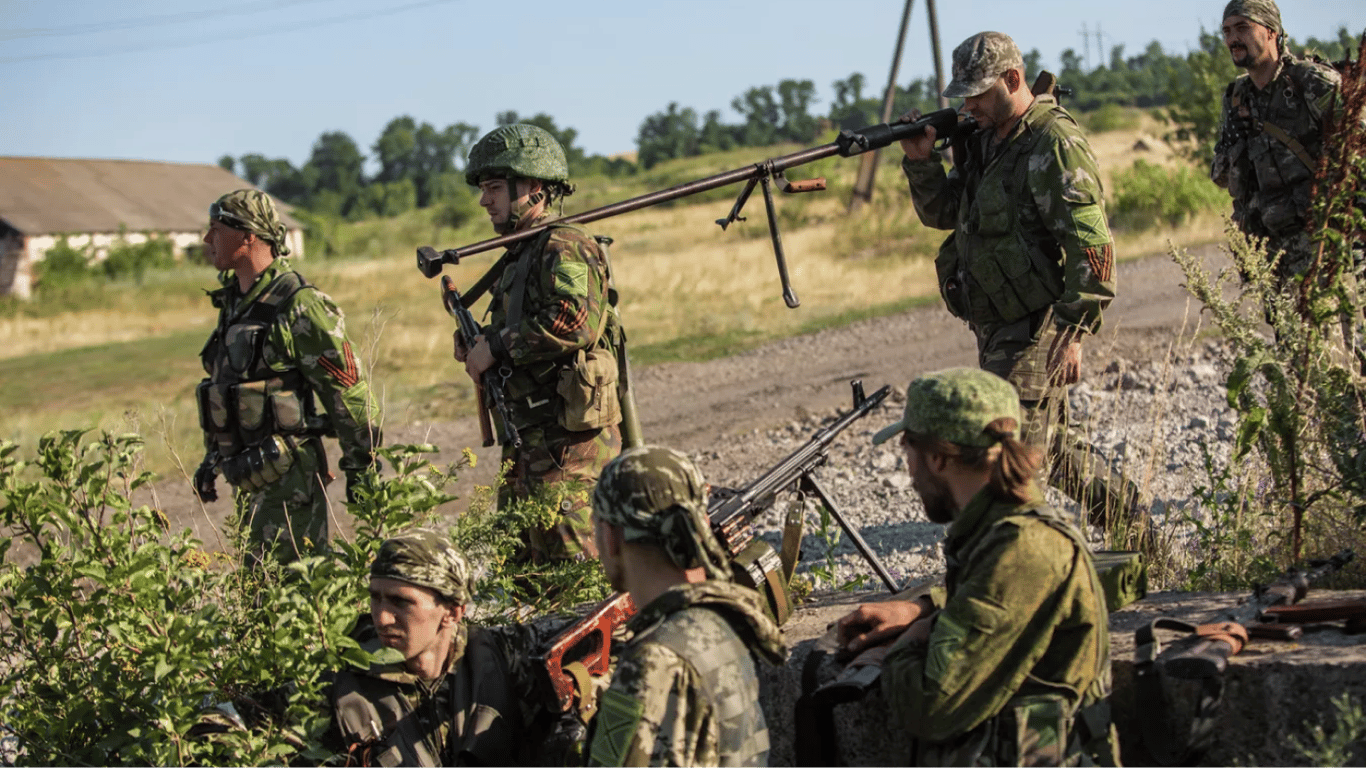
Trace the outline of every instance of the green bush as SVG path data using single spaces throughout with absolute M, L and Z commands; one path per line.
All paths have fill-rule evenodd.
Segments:
M 1120 130 L 1135 130 L 1139 125 L 1141 112 L 1137 108 L 1121 106 L 1117 104 L 1109 103 L 1101 106 L 1093 111 L 1079 115 L 1079 121 L 1088 132 L 1099 133 Z
M 60 289 L 85 282 L 97 274 L 91 267 L 91 259 L 86 249 L 79 249 L 70 245 L 66 237 L 62 237 L 55 246 L 48 250 L 36 266 L 36 274 L 37 284 L 40 290 Z
M 1143 160 L 1137 160 L 1130 168 L 1115 175 L 1113 201 L 1109 207 L 1112 224 L 1119 229 L 1142 230 L 1164 225 L 1176 227 L 1203 211 L 1217 209 L 1230 204 L 1227 192 L 1219 188 L 1203 173 L 1191 167 L 1166 168 Z
M 239 569 L 233 551 L 209 553 L 185 531 L 173 533 L 160 509 L 133 506 L 128 496 L 151 481 L 140 469 L 141 437 L 107 434 L 87 441 L 82 430 L 45 434 L 33 462 L 21 460 L 15 443 L 0 442 L 0 524 L 10 535 L 0 541 L 0 609 L 8 619 L 0 628 L 0 700 L 5 704 L 4 727 L 17 741 L 19 763 L 46 765 L 240 765 L 328 761 L 319 739 L 330 723 L 320 702 L 323 673 L 349 664 L 368 665 L 370 657 L 349 634 L 365 608 L 368 565 L 383 538 L 416 524 L 431 524 L 437 506 L 453 499 L 447 490 L 466 461 L 441 469 L 423 458 L 433 446 L 392 446 L 381 451 L 390 476 L 367 475 L 350 510 L 357 520 L 352 537 L 333 539 L 327 551 L 288 564 Z M 585 563 L 572 573 L 544 567 L 538 577 L 563 588 L 553 601 L 520 589 L 530 572 L 511 580 L 501 564 L 517 545 L 509 519 L 482 506 L 461 517 L 450 534 L 485 571 L 475 585 L 478 616 L 503 619 L 532 604 L 548 609 L 601 594 L 601 576 L 593 585 Z M 206 740 L 186 736 L 206 704 L 234 700 L 272 690 L 280 700 L 260 726 Z M 238 552 L 246 544 L 240 533 L 228 537 Z M 548 508 L 521 513 L 547 516 Z
M 166 238 L 154 236 L 141 243 L 133 244 L 123 240 L 110 247 L 107 256 L 99 265 L 106 276 L 111 279 L 131 278 L 141 286 L 148 270 L 169 268 L 175 264 L 173 244 Z

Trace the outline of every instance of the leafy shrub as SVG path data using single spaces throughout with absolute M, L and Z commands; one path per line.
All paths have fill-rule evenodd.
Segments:
M 1176 227 L 1203 211 L 1217 209 L 1230 203 L 1226 192 L 1218 187 L 1204 174 L 1193 168 L 1184 166 L 1169 169 L 1143 160 L 1137 160 L 1130 168 L 1115 175 L 1113 202 L 1109 207 L 1113 224 L 1118 228 L 1141 230 L 1163 225 Z
M 1079 120 L 1084 128 L 1091 133 L 1099 133 L 1120 130 L 1132 130 L 1138 127 L 1140 120 L 1140 111 L 1132 107 L 1123 107 L 1117 104 L 1107 103 L 1093 111 L 1079 115 Z
M 36 278 L 40 290 L 65 288 L 88 280 L 97 273 L 90 267 L 90 257 L 86 249 L 79 249 L 70 245 L 66 237 L 62 237 L 55 246 L 48 250 L 36 266 Z
M 169 268 L 175 264 L 174 251 L 173 246 L 169 239 L 154 236 L 141 243 L 135 244 L 122 240 L 111 246 L 106 257 L 99 266 L 109 279 L 131 278 L 141 285 L 148 270 Z
M 437 507 L 453 498 L 447 491 L 465 461 L 441 469 L 423 458 L 432 446 L 393 446 L 381 450 L 392 477 L 366 476 L 350 509 L 357 521 L 352 538 L 335 538 L 326 552 L 283 566 L 273 563 L 251 570 L 238 568 L 233 554 L 207 552 L 187 532 L 171 533 L 164 513 L 148 506 L 134 508 L 128 495 L 149 482 L 152 476 L 139 470 L 141 437 L 105 434 L 87 442 L 81 430 L 45 434 L 33 462 L 21 461 L 15 444 L 0 442 L 0 525 L 12 535 L 0 540 L 0 609 L 9 620 L 0 629 L 0 699 L 5 705 L 4 727 L 18 741 L 18 761 L 31 764 L 235 765 L 328 760 L 318 741 L 329 723 L 320 701 L 323 673 L 350 664 L 367 665 L 371 659 L 349 635 L 365 606 L 368 565 L 382 539 L 415 524 L 430 524 Z M 451 535 L 488 567 L 475 585 L 480 615 L 508 616 L 527 601 L 487 553 L 511 551 L 515 543 L 497 514 L 484 510 L 462 518 Z M 251 731 L 232 731 L 213 741 L 186 737 L 206 704 L 269 690 L 278 691 L 283 718 Z M 552 567 L 546 579 L 582 583 L 581 574 L 562 576 Z M 581 599 L 584 593 L 571 587 L 560 592 L 563 602 Z M 241 552 L 244 533 L 232 538 Z

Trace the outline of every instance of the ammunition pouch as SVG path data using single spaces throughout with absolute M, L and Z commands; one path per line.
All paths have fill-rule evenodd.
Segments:
M 760 539 L 755 539 L 731 560 L 731 569 L 735 582 L 755 590 L 763 597 L 768 611 L 777 624 L 782 625 L 793 613 L 793 603 L 789 587 L 788 579 L 784 576 L 782 559 L 772 546 Z
M 238 489 L 249 493 L 259 491 L 283 478 L 294 464 L 296 443 L 291 439 L 277 435 L 272 435 L 259 444 L 251 446 L 233 456 L 221 460 L 219 467 L 225 480 Z
M 324 422 L 315 416 L 312 394 L 297 371 L 267 379 L 220 383 L 207 378 L 200 382 L 196 392 L 201 428 L 211 437 L 221 456 L 234 456 L 249 446 L 259 444 L 272 435 L 288 435 L 301 436 L 327 433 Z
M 566 430 L 575 431 L 598 429 L 620 423 L 622 414 L 618 394 L 619 369 L 617 361 L 609 349 L 598 348 L 590 350 L 579 350 L 573 364 L 560 371 L 556 390 L 563 402 L 563 409 L 559 415 L 559 422 Z

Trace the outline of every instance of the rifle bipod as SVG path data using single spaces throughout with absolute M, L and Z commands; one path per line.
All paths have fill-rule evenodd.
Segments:
M 756 164 L 758 175 L 750 177 L 727 217 L 715 221 L 724 231 L 733 221 L 747 221 L 740 213 L 757 183 L 762 183 L 768 227 L 780 277 L 784 301 L 788 308 L 798 308 L 800 301 L 791 286 L 775 210 L 771 188 L 772 182 L 779 182 L 781 191 L 789 194 L 826 190 L 826 180 L 822 177 L 795 182 L 788 181 L 781 169 L 776 169 L 772 159 Z

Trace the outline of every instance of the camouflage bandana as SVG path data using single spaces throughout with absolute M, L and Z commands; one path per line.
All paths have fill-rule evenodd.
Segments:
M 663 447 L 646 445 L 626 450 L 606 465 L 595 487 L 593 498 L 594 513 L 604 522 L 622 528 L 627 542 L 646 544 L 661 548 L 675 565 L 684 570 L 703 566 L 709 579 L 729 580 L 728 557 L 711 530 L 708 512 L 708 494 L 705 482 L 697 468 L 682 453 Z
M 287 256 L 290 252 L 286 237 L 287 231 L 285 225 L 280 221 L 275 205 L 266 193 L 253 189 L 242 189 L 223 195 L 210 208 L 210 220 L 217 220 L 230 227 L 255 235 L 265 241 L 272 243 L 278 256 Z
M 392 579 L 431 589 L 456 606 L 469 602 L 471 574 L 467 561 L 455 548 L 448 537 L 428 529 L 413 529 L 383 542 L 370 569 L 370 577 Z
M 988 31 L 970 37 L 953 51 L 952 69 L 953 79 L 943 92 L 944 98 L 953 98 L 977 96 L 989 89 L 1004 72 L 1014 69 L 1023 69 L 1023 59 L 1020 51 L 1014 40 L 1004 33 Z
M 1241 16 L 1270 29 L 1278 35 L 1278 44 L 1284 40 L 1284 33 L 1281 23 L 1281 17 L 1277 4 L 1272 0 L 1231 0 L 1225 7 L 1222 19 L 1225 20 L 1232 16 Z
M 880 444 L 904 431 L 937 438 L 965 447 L 988 448 L 997 440 L 985 431 L 988 425 L 999 418 L 1011 418 L 1020 424 L 1021 416 L 1018 395 L 1011 384 L 993 373 L 974 368 L 954 368 L 931 373 L 912 381 L 907 390 L 905 410 L 902 419 L 878 432 L 873 439 L 874 444 Z

